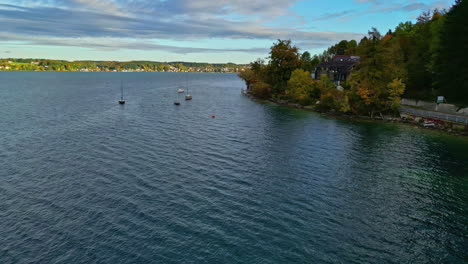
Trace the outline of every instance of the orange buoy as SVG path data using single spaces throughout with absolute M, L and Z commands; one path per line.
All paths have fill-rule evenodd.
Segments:
M 215 118 L 215 115 L 212 115 L 212 118 Z

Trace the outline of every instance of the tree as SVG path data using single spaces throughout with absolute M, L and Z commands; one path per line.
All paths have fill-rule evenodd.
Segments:
M 397 36 L 407 35 L 411 34 L 413 27 L 413 26 L 412 22 L 408 21 L 407 22 L 401 23 L 395 28 L 394 35 Z
M 349 98 L 347 94 L 347 92 L 334 89 L 329 91 L 322 94 L 320 98 L 320 103 L 318 107 L 318 110 L 323 111 L 328 111 L 332 110 L 337 112 L 346 113 L 350 111 L 351 110 L 349 102 Z
M 288 81 L 286 93 L 287 96 L 303 105 L 310 104 L 312 102 L 311 97 L 313 82 L 314 82 L 309 72 L 302 69 L 296 69 L 292 74 L 290 80 Z
M 432 17 L 430 9 L 429 11 L 423 12 L 417 19 L 417 23 L 425 23 L 431 20 Z
M 358 44 L 357 44 L 356 40 L 352 40 L 347 43 L 347 47 L 344 54 L 347 55 L 355 55 L 356 51 L 356 48 Z
M 368 30 L 368 35 L 370 40 L 375 41 L 377 41 L 381 39 L 382 37 L 379 31 L 374 27 L 373 26 L 369 32 Z
M 436 59 L 435 68 L 435 85 L 439 90 L 439 94 L 445 96 L 449 102 L 468 104 L 468 61 L 466 56 L 466 52 L 468 45 L 468 15 L 468 1 L 457 1 L 455 5 L 450 9 L 445 18 L 445 22 L 440 33 L 440 49 Z
M 251 69 L 255 74 L 259 75 L 261 71 L 264 66 L 265 63 L 263 59 L 259 58 L 255 61 L 250 63 Z
M 387 85 L 388 91 L 389 97 L 388 95 L 388 100 L 389 108 L 394 110 L 398 110 L 401 101 L 401 97 L 403 94 L 405 90 L 405 85 L 402 81 L 401 79 L 394 79 L 392 82 Z
M 390 95 L 389 86 L 395 79 L 405 80 L 407 75 L 402 53 L 399 43 L 391 34 L 382 39 L 379 32 L 373 28 L 369 33 L 369 37 L 361 42 L 357 50 L 361 57 L 361 61 L 356 72 L 352 74 L 349 80 L 352 94 L 350 101 L 352 107 L 355 112 L 368 113 L 372 116 L 377 112 L 381 112 L 389 110 L 388 100 Z M 399 91 L 396 86 L 391 98 L 401 95 L 395 92 Z M 393 84 L 392 89 L 397 84 Z
M 268 71 L 268 82 L 272 87 L 274 93 L 279 94 L 283 94 L 287 85 L 287 83 L 290 77 L 292 72 L 296 69 L 300 67 L 301 63 L 299 56 L 299 51 L 297 47 L 293 46 L 291 40 L 279 40 L 271 47 L 270 56 L 270 61 Z
M 306 51 L 301 56 L 301 68 L 305 71 L 312 72 L 314 69 L 316 65 L 314 65 L 315 63 L 316 62 L 312 60 L 310 53 Z
M 254 71 L 250 69 L 246 69 L 238 74 L 239 77 L 244 80 L 246 84 L 247 90 L 251 90 L 252 86 L 257 80 L 258 77 L 256 75 Z
M 329 53 L 333 55 L 344 55 L 346 50 L 348 49 L 348 41 L 346 40 L 342 40 L 337 44 L 333 46 L 329 49 Z

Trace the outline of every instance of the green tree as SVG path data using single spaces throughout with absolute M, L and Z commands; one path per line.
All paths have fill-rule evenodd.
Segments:
M 257 80 L 258 78 L 254 71 L 250 69 L 245 69 L 247 70 L 241 71 L 238 75 L 239 77 L 244 80 L 246 84 L 247 90 L 251 90 L 252 86 Z
M 440 46 L 439 53 L 436 57 L 435 72 L 436 79 L 435 84 L 439 90 L 439 94 L 445 96 L 449 102 L 468 104 L 468 60 L 466 54 L 468 43 L 468 1 L 462 1 L 458 0 L 446 15 L 444 24 L 440 33 Z
M 301 69 L 297 69 L 291 73 L 291 77 L 287 85 L 286 95 L 292 99 L 303 105 L 307 105 L 312 103 L 311 95 L 314 81 L 311 77 L 310 73 Z
M 344 55 L 355 55 L 356 53 L 357 44 L 356 40 L 350 40 L 352 41 L 348 41 L 346 51 L 345 49 Z
M 306 51 L 301 56 L 301 68 L 305 71 L 312 72 L 314 69 L 316 65 L 314 65 L 314 61 L 313 61 L 310 53 Z
M 270 60 L 268 70 L 268 83 L 272 86 L 274 94 L 283 94 L 287 85 L 287 83 L 290 78 L 292 72 L 301 66 L 301 62 L 299 58 L 299 51 L 297 47 L 293 46 L 291 40 L 279 40 L 271 47 L 270 56 Z
M 350 44 L 349 43 L 347 40 L 343 40 L 328 49 L 328 53 L 332 56 L 339 55 L 344 55 L 346 50 L 348 49 Z
M 264 60 L 260 58 L 257 59 L 257 60 L 251 63 L 250 64 L 251 69 L 254 73 L 258 75 L 261 71 L 265 64 Z

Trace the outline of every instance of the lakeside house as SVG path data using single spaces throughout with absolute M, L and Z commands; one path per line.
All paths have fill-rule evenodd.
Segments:
M 319 80 L 321 75 L 327 75 L 335 84 L 339 85 L 340 82 L 346 81 L 353 70 L 360 60 L 360 56 L 336 55 L 330 61 L 324 62 L 318 64 L 313 75 L 313 79 Z

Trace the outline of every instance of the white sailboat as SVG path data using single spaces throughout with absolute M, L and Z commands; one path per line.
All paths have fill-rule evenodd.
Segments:
M 192 100 L 192 96 L 189 91 L 188 86 L 187 88 L 187 92 L 185 96 L 185 100 Z

